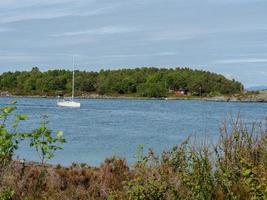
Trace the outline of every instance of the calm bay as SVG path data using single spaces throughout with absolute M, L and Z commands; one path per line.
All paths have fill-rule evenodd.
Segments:
M 219 128 L 223 120 L 233 118 L 239 115 L 247 122 L 251 123 L 257 120 L 263 120 L 267 115 L 267 104 L 263 103 L 217 102 L 211 102 L 196 100 L 140 100 L 98 99 L 85 99 L 79 100 L 82 105 L 80 109 L 61 108 L 56 106 L 56 99 L 50 98 L 0 98 L 1 107 L 9 102 L 16 100 L 18 109 L 16 113 L 24 113 L 29 115 L 29 119 L 19 125 L 19 130 L 32 130 L 38 127 L 40 121 L 43 115 L 48 115 L 49 126 L 53 131 L 62 130 L 67 141 L 62 150 L 57 152 L 55 157 L 49 163 L 56 164 L 68 165 L 74 162 L 79 163 L 86 163 L 90 165 L 98 165 L 106 158 L 114 155 L 124 157 L 131 163 L 135 161 L 135 153 L 138 145 L 143 144 L 146 148 L 152 148 L 158 153 L 175 145 L 183 141 L 190 135 L 200 139 L 208 138 L 211 141 L 216 141 L 219 137 Z M 28 147 L 26 140 L 15 154 L 20 158 L 34 161 L 38 161 L 38 158 L 34 151 Z

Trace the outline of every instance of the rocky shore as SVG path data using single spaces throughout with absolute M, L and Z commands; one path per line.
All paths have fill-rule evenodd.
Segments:
M 267 91 L 262 91 L 257 94 L 240 94 L 229 96 L 218 96 L 206 98 L 203 98 L 203 100 L 210 101 L 214 101 L 231 102 L 260 102 L 267 103 Z
M 154 97 L 153 98 L 147 97 L 130 96 L 118 95 L 108 95 L 90 94 L 82 95 L 75 97 L 78 99 L 117 99 L 134 100 L 138 99 L 139 100 L 196 100 L 220 102 L 258 102 L 267 103 L 267 91 L 262 91 L 256 94 L 245 94 L 247 93 L 241 94 L 237 94 L 229 96 L 223 96 L 203 97 L 187 96 L 183 96 L 175 97 L 177 96 L 161 97 L 158 98 Z M 13 95 L 8 92 L 0 92 L 0 97 L 11 97 L 42 98 L 58 98 L 55 96 L 51 96 L 31 95 Z

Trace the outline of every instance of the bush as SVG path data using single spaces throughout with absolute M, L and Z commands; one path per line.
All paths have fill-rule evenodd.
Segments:
M 14 197 L 15 192 L 10 188 L 5 188 L 4 190 L 0 192 L 0 200 L 12 200 L 13 195 Z
M 47 127 L 48 121 L 46 120 L 46 116 L 44 116 L 39 128 L 38 128 L 31 133 L 26 135 L 27 138 L 30 139 L 30 147 L 36 148 L 35 149 L 41 162 L 41 164 L 45 164 L 47 160 L 48 160 L 54 157 L 54 152 L 58 150 L 63 149 L 58 145 L 66 143 L 64 142 L 66 142 L 64 138 L 63 137 L 63 133 L 62 131 L 58 131 L 55 137 L 52 134 L 52 130 L 51 130 Z
M 16 110 L 16 102 L 12 102 L 9 106 L 4 107 L 0 109 L 0 121 L 1 119 L 0 126 L 0 163 L 2 164 L 6 161 L 10 160 L 12 157 L 14 152 L 18 147 L 19 141 L 23 139 L 24 134 L 22 133 L 17 132 L 17 128 L 19 124 L 19 122 L 27 119 L 27 115 L 15 115 L 15 119 L 11 122 L 13 130 L 10 130 L 7 124 L 11 114 Z

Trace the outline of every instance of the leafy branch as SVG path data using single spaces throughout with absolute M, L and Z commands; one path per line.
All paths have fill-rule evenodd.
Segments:
M 52 131 L 52 130 L 47 127 L 48 122 L 47 120 L 47 116 L 43 116 L 43 118 L 40 124 L 40 127 L 35 130 L 30 134 L 29 133 L 28 138 L 30 138 L 30 146 L 35 148 L 36 151 L 41 162 L 41 164 L 45 164 L 48 160 L 54 157 L 55 150 L 56 151 L 62 149 L 59 145 L 65 143 L 66 141 L 63 137 L 63 133 L 62 131 L 58 131 L 55 136 L 53 136 Z

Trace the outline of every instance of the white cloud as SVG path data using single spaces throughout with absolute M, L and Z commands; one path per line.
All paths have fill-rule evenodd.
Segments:
M 235 78 L 233 74 L 227 73 L 225 73 L 224 75 L 227 79 L 231 79 L 230 80 Z
M 213 63 L 220 64 L 240 64 L 244 63 L 242 64 L 247 63 L 267 63 L 267 58 L 243 58 L 243 59 L 241 58 L 239 59 L 229 59 L 217 60 Z
M 208 2 L 218 4 L 231 4 L 229 5 L 233 4 L 232 5 L 234 4 L 247 3 L 264 2 L 266 0 L 208 0 Z
M 184 40 L 188 40 L 196 38 L 200 38 L 204 36 L 210 35 L 227 34 L 232 34 L 248 32 L 267 31 L 267 27 L 266 26 L 250 25 L 249 27 L 245 27 L 236 25 L 235 26 L 223 27 L 209 28 L 211 27 L 205 28 L 206 27 L 198 28 L 190 28 L 162 30 L 155 30 L 157 29 L 152 30 L 153 32 L 148 33 L 148 40 L 158 41 L 171 40 L 175 41 Z
M 46 0 L 37 0 L 39 1 L 28 0 L 22 4 L 19 0 L 13 0 L 9 3 L 5 3 L 0 0 L 0 23 L 9 23 L 37 19 L 50 19 L 69 16 L 89 16 L 105 14 L 114 11 L 118 7 L 122 5 L 122 3 L 104 4 L 98 4 L 100 5 L 95 4 L 95 0 L 90 0 L 86 1 L 82 0 L 58 0 L 54 1 Z
M 162 56 L 170 56 L 177 55 L 177 53 L 175 52 L 155 52 L 157 53 L 145 54 L 123 54 L 109 55 L 105 55 L 100 57 L 109 58 L 121 58 L 136 57 L 147 57 Z
M 259 71 L 260 74 L 266 76 L 267 76 L 267 71 Z
M 160 41 L 165 40 L 185 40 L 192 39 L 196 33 L 197 32 L 192 31 L 188 32 L 176 31 L 168 30 L 170 31 L 155 31 L 149 35 L 148 40 Z
M 68 36 L 86 35 L 88 34 L 95 35 L 115 34 L 128 33 L 132 32 L 137 31 L 137 29 L 133 27 L 128 27 L 110 26 L 105 26 L 103 27 L 92 29 L 77 31 L 66 32 L 53 35 L 51 35 L 55 37 Z
M 3 17 L 1 17 L 0 22 L 1 23 L 8 23 L 21 21 L 35 19 L 50 19 L 55 18 L 62 17 L 70 15 L 70 13 L 62 12 L 58 12 L 56 13 L 26 13 L 19 15 L 10 15 Z
M 153 30 L 149 35 L 148 40 L 162 41 L 163 40 L 188 40 L 193 39 L 197 37 L 200 37 L 204 35 L 213 34 L 219 33 L 223 31 L 227 31 L 224 29 L 218 29 L 220 28 L 214 29 L 196 28 L 186 28 L 182 29 L 178 29 L 160 30 Z
M 0 0 L 0 6 L 1 8 L 10 9 L 24 8 L 36 6 L 44 6 L 55 5 L 61 3 L 68 3 L 77 1 L 79 0 L 37 0 L 39 1 L 33 0 L 23 0 L 23 4 L 21 1 L 22 0 Z
M 38 61 L 43 57 L 39 56 L 25 55 L 20 54 L 22 55 L 0 55 L 0 61 L 9 62 L 25 62 L 34 61 Z
M 0 32 L 5 32 L 10 30 L 6 28 L 1 28 L 0 26 Z

